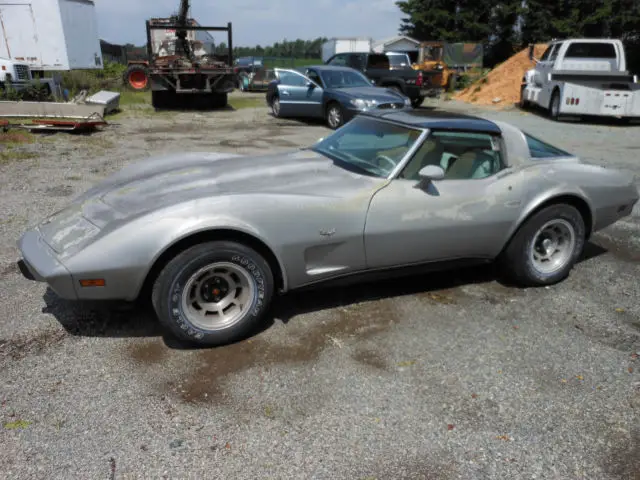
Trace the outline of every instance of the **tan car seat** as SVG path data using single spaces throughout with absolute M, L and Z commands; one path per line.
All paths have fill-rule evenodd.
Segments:
M 478 150 L 470 150 L 461 155 L 451 166 L 447 171 L 445 179 L 472 179 L 485 178 L 495 173 L 495 157 Z
M 402 175 L 404 179 L 419 180 L 419 176 L 418 175 L 421 169 L 428 165 L 433 165 L 440 166 L 441 161 L 444 151 L 444 147 L 442 143 L 436 139 L 431 138 L 425 141 L 423 145 L 416 154 L 416 157 L 409 162 Z

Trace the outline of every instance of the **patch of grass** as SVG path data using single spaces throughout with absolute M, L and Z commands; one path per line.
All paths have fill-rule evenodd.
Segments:
M 250 97 L 235 97 L 229 99 L 229 105 L 236 109 L 257 108 L 265 106 L 266 104 L 265 98 L 261 97 L 260 98 Z
M 0 165 L 7 164 L 14 161 L 26 160 L 36 158 L 38 155 L 32 152 L 27 152 L 16 150 L 6 149 L 8 150 L 0 151 Z
M 124 90 L 120 92 L 120 106 L 139 105 L 147 104 L 150 105 L 151 103 L 151 91 L 141 92 L 137 92 Z

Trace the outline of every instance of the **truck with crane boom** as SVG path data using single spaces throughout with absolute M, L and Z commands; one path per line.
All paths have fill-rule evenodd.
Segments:
M 170 18 L 154 18 L 146 21 L 148 62 L 130 62 L 124 78 L 128 87 L 133 90 L 151 90 L 152 104 L 155 108 L 182 107 L 187 106 L 221 108 L 227 106 L 228 94 L 234 90 L 237 84 L 237 79 L 233 67 L 232 23 L 228 23 L 226 27 L 201 26 L 189 18 L 190 0 L 181 0 L 178 13 Z M 215 56 L 215 47 L 212 43 L 197 37 L 199 33 L 211 31 L 227 31 L 228 54 L 224 57 Z M 164 30 L 164 39 L 155 33 Z

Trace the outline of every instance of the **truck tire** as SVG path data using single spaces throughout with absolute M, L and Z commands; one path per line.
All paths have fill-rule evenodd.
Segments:
M 560 121 L 560 92 L 556 88 L 552 94 L 549 106 L 549 116 L 552 120 L 557 122 Z
M 211 108 L 216 109 L 221 109 L 227 107 L 228 103 L 228 93 L 216 93 L 214 92 L 209 95 L 210 104 Z
M 175 99 L 176 95 L 175 92 L 166 90 L 160 90 L 158 91 L 152 91 L 152 106 L 156 109 L 167 109 L 173 107 L 175 103 Z
M 520 94 L 519 107 L 524 110 L 528 109 L 529 107 L 529 102 L 525 99 L 524 95 L 524 91 L 526 87 L 526 85 L 522 85 L 520 90 Z
M 133 91 L 146 91 L 150 89 L 150 84 L 148 70 L 144 65 L 130 65 L 124 73 L 123 76 L 124 83 L 127 88 Z

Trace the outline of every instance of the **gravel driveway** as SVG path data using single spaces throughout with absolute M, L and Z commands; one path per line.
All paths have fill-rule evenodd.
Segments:
M 15 268 L 16 240 L 27 225 L 55 211 L 95 182 L 133 160 L 161 152 L 212 149 L 229 152 L 257 152 L 267 148 L 283 150 L 307 144 L 329 133 L 323 126 L 272 119 L 265 108 L 212 113 L 152 114 L 141 108 L 118 118 L 111 127 L 91 136 L 57 134 L 17 147 L 35 157 L 0 163 L 0 303 L 3 313 L 0 322 L 0 477 L 8 479 L 130 479 L 134 478 L 301 479 L 640 479 L 640 213 L 597 235 L 569 280 L 553 288 L 521 290 L 502 285 L 485 269 L 292 295 L 277 302 L 274 323 L 252 340 L 217 350 L 184 350 L 162 336 L 151 316 L 142 313 L 93 311 L 61 301 L 42 286 L 23 279 Z M 640 184 L 640 127 L 549 122 L 540 116 L 512 110 L 499 112 L 448 102 L 440 106 L 508 120 L 595 163 L 622 168 Z

